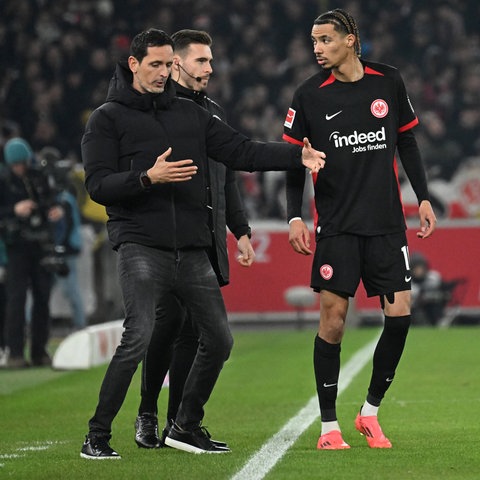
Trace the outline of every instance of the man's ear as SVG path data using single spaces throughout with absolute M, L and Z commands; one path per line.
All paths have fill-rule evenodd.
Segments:
M 174 69 L 175 71 L 179 71 L 180 59 L 181 58 L 177 55 L 175 55 L 173 56 L 173 60 L 172 69 Z
M 346 38 L 347 38 L 347 46 L 350 47 L 354 46 L 356 37 L 352 34 L 348 34 Z
M 128 63 L 129 67 L 132 72 L 132 73 L 136 74 L 138 67 L 139 64 L 137 59 L 133 56 L 129 56 L 128 59 Z

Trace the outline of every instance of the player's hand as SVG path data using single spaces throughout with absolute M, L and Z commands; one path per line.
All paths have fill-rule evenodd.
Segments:
M 147 174 L 153 184 L 157 183 L 178 182 L 184 182 L 192 179 L 193 175 L 197 174 L 198 167 L 193 164 L 193 159 L 188 159 L 172 162 L 168 162 L 167 159 L 173 150 L 170 146 L 165 152 L 158 156 L 154 166 L 147 171 Z
M 437 220 L 432 207 L 430 201 L 425 200 L 420 203 L 419 209 L 420 225 L 421 228 L 419 232 L 417 232 L 417 237 L 423 239 L 430 237 L 433 233 L 436 227 Z
M 311 145 L 308 138 L 306 136 L 303 140 L 304 146 L 302 150 L 302 162 L 305 167 L 309 169 L 311 173 L 316 173 L 325 166 L 325 160 L 326 156 L 324 152 L 316 151 Z
M 289 242 L 293 248 L 296 252 L 305 255 L 310 255 L 313 253 L 310 247 L 310 233 L 305 223 L 302 220 L 298 219 L 290 222 L 289 237 Z
M 247 235 L 243 235 L 238 241 L 237 244 L 239 252 L 237 256 L 237 260 L 241 266 L 250 267 L 254 261 L 255 257 L 255 253 L 252 245 L 251 244 L 250 240 Z

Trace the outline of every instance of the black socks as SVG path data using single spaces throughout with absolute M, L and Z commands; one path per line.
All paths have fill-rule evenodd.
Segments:
M 396 368 L 403 352 L 411 320 L 411 315 L 397 317 L 391 317 L 385 316 L 384 328 L 375 350 L 373 358 L 373 368 L 372 375 L 368 392 L 367 401 L 374 406 L 379 406 L 381 401 L 394 378 Z
M 336 401 L 338 389 L 338 382 L 340 367 L 340 358 L 341 344 L 331 344 L 321 339 L 317 334 L 314 344 L 314 368 L 322 422 L 337 421 L 336 412 Z

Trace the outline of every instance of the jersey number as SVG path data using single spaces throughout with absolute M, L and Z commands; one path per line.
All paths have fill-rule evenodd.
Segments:
M 407 247 L 406 245 L 402 247 L 401 250 L 403 254 L 405 263 L 406 270 L 410 270 L 409 259 L 409 252 L 408 245 Z

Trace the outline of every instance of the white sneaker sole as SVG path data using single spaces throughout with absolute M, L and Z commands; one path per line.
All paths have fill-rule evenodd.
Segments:
M 121 459 L 121 456 L 108 456 L 100 457 L 92 456 L 82 453 L 80 453 L 80 457 L 90 460 L 114 460 Z
M 217 447 L 219 450 L 205 450 L 183 442 L 176 440 L 167 437 L 165 440 L 165 444 L 173 448 L 187 452 L 197 454 L 221 454 L 230 452 L 230 450 L 226 448 Z

